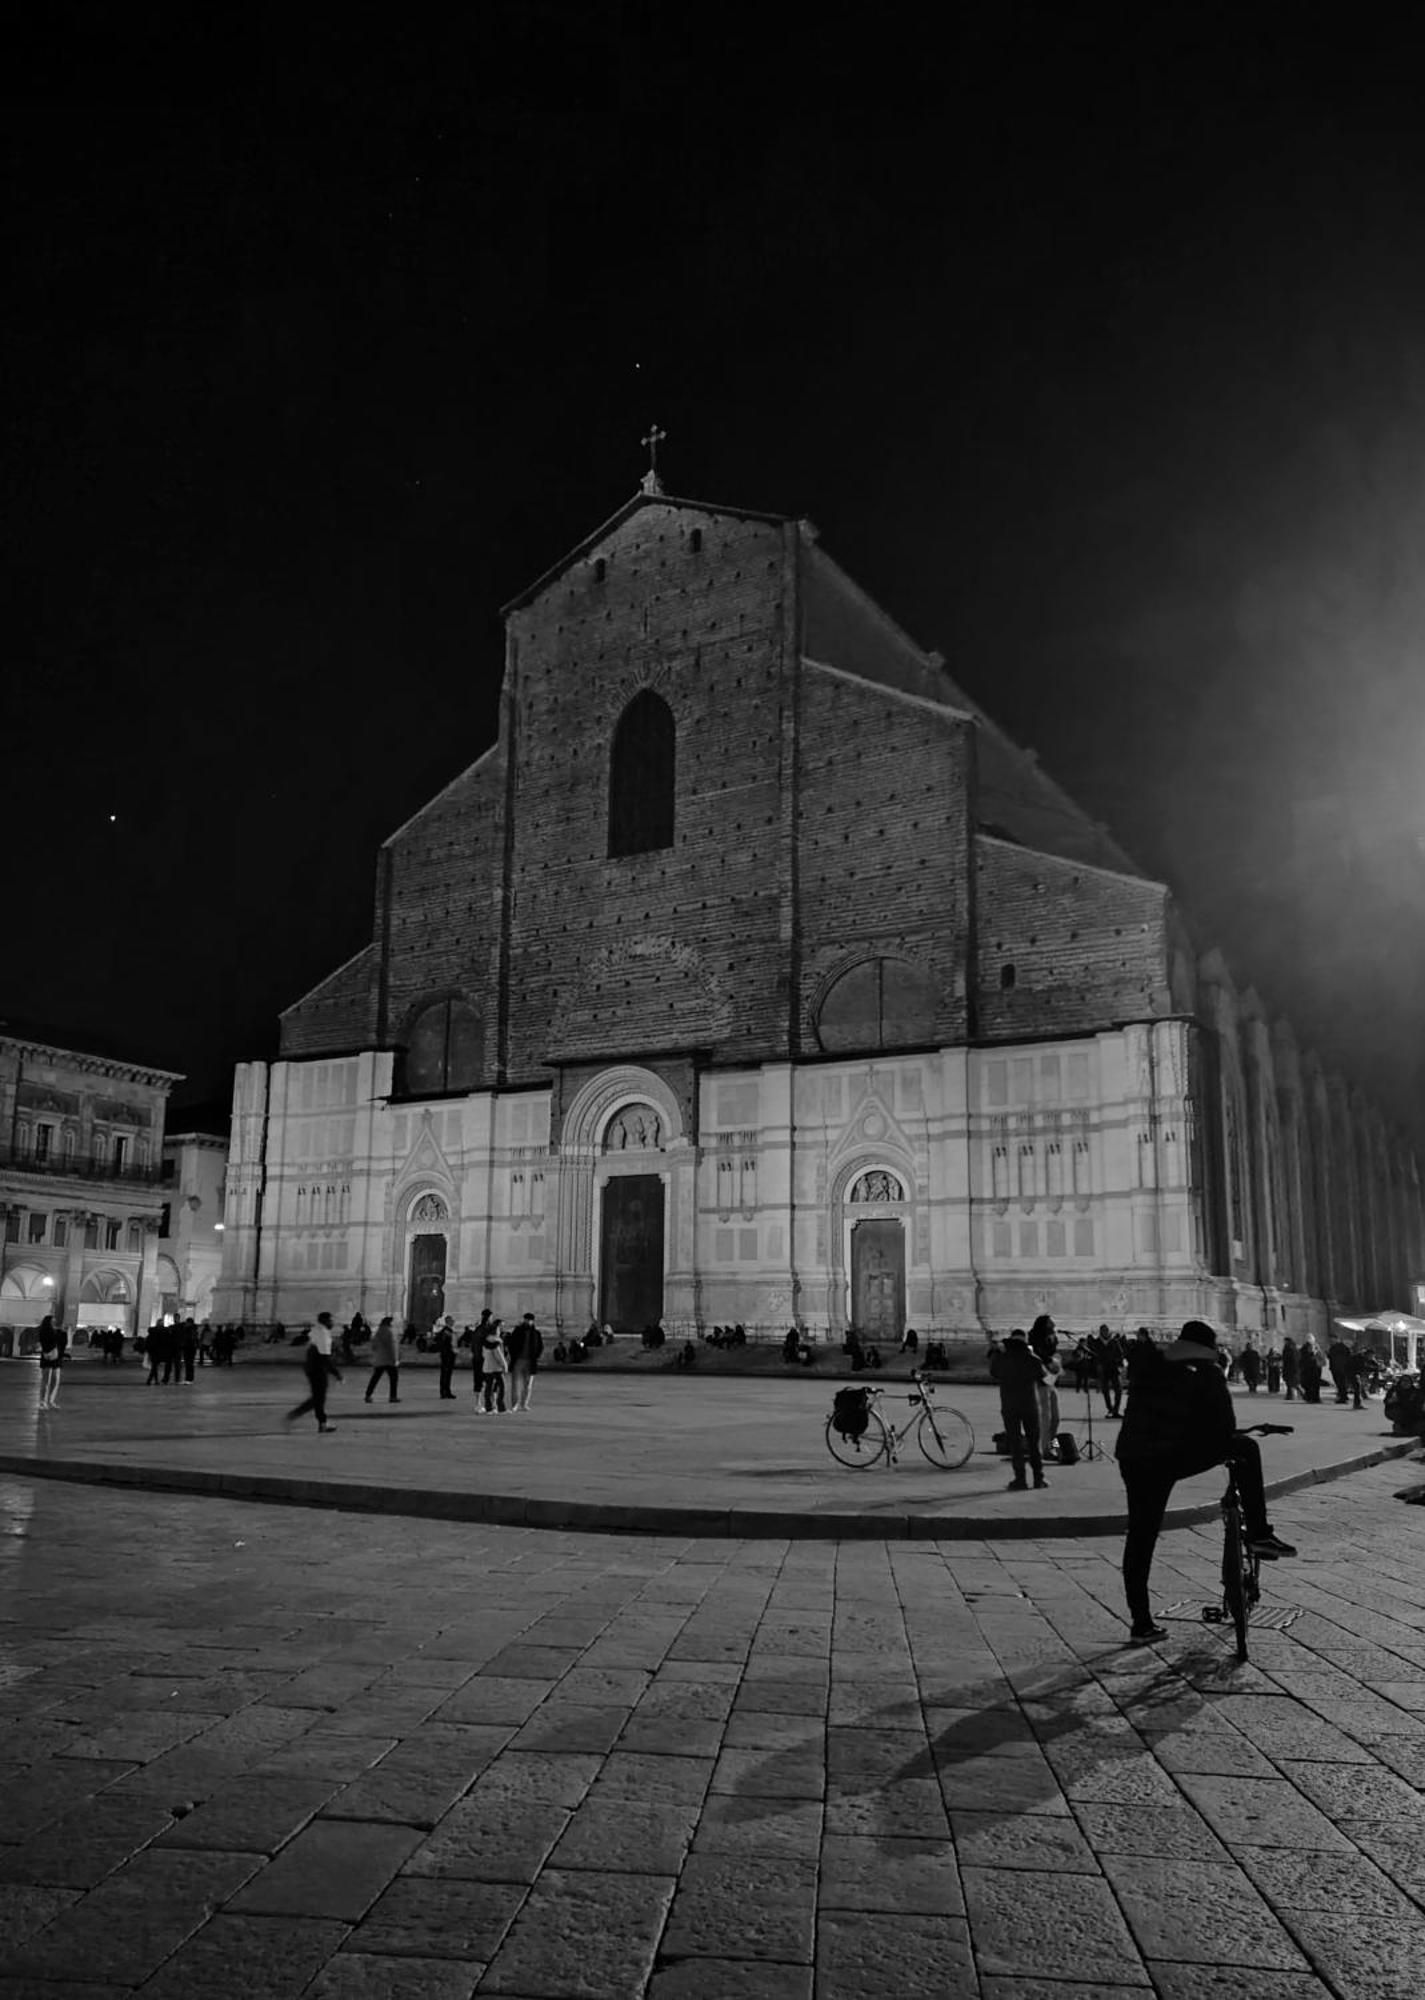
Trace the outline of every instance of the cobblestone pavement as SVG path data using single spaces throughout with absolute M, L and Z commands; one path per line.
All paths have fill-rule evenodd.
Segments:
M 1396 1463 L 1297 1492 L 1276 1509 L 1302 1558 L 1273 1566 L 1248 1668 L 1194 1612 L 1212 1592 L 1214 1533 L 1190 1528 L 1164 1538 L 1157 1581 L 1172 1636 L 1153 1652 L 1125 1650 L 1113 1542 L 723 1541 L 542 1532 L 0 1479 L 0 1998 L 206 2000 L 452 2000 L 475 1993 L 515 2000 L 849 2000 L 960 1996 L 1023 2000 L 1155 1992 L 1171 2000 L 1419 2000 L 1425 1974 L 1425 1513 L 1391 1497 L 1420 1472 Z

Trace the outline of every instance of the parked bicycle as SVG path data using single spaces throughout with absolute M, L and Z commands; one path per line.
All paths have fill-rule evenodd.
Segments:
M 880 1388 L 858 1386 L 841 1389 L 836 1393 L 824 1432 L 828 1448 L 840 1464 L 855 1469 L 867 1469 L 884 1461 L 895 1466 L 901 1444 L 913 1433 L 925 1459 L 941 1469 L 957 1469 L 971 1457 L 976 1442 L 970 1421 L 958 1410 L 935 1404 L 933 1382 L 922 1371 L 911 1371 L 914 1388 L 908 1398 L 912 1413 L 898 1426 L 876 1406 L 886 1392 Z
M 1235 1633 L 1237 1658 L 1244 1663 L 1248 1658 L 1248 1632 L 1251 1615 L 1260 1598 L 1260 1556 L 1252 1549 L 1247 1536 L 1245 1511 L 1235 1467 L 1228 1461 L 1228 1483 L 1220 1504 L 1223 1518 L 1222 1603 L 1203 1607 L 1202 1620 L 1211 1623 L 1232 1623 Z M 1289 1434 L 1295 1427 L 1267 1422 L 1242 1428 L 1260 1435 Z

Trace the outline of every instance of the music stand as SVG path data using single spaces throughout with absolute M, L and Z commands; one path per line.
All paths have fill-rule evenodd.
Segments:
M 1108 1455 L 1102 1446 L 1095 1442 L 1093 1431 L 1093 1419 L 1092 1400 L 1095 1390 L 1087 1384 L 1084 1391 L 1085 1403 L 1085 1421 L 1086 1439 L 1080 1450 L 1080 1459 L 1086 1462 L 1092 1462 L 1103 1458 Z

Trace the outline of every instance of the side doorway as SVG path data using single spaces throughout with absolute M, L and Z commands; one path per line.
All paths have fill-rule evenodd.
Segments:
M 428 1334 L 445 1311 L 445 1283 L 447 1256 L 447 1237 L 443 1234 L 417 1234 L 411 1241 L 407 1317 L 415 1326 L 419 1334 Z

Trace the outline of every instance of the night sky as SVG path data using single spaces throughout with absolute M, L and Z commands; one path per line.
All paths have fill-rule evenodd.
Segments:
M 299 48 L 291 41 L 88 53 L 93 89 L 42 78 L 5 108 L 4 626 L 0 1012 L 188 1073 L 178 1104 L 227 1100 L 233 1060 L 274 1053 L 277 1013 L 367 939 L 377 843 L 493 740 L 503 652 L 499 608 L 635 491 L 650 421 L 667 428 L 662 467 L 670 492 L 812 518 L 835 557 L 1184 902 L 1200 938 L 1417 1129 L 1425 1124 L 1425 799 L 1425 157 L 1409 50 L 1242 38 L 1230 14 L 1194 9 L 1178 40 L 1126 41 L 1120 10 L 973 6 L 945 15 L 944 46 L 917 45 L 905 10 L 818 17 L 595 5 L 480 9 L 469 42 Z

